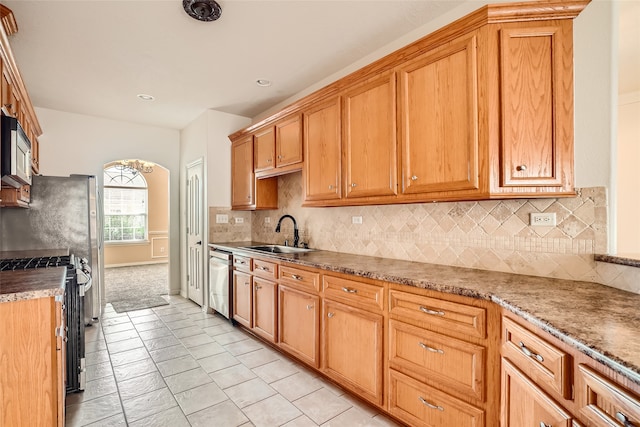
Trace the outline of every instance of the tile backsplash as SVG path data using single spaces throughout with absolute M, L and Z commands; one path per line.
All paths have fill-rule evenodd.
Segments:
M 640 269 L 598 262 L 593 259 L 593 253 L 607 253 L 607 195 L 604 187 L 578 189 L 578 196 L 573 198 L 504 200 L 469 202 L 447 202 L 391 205 L 323 208 L 302 208 L 302 182 L 300 173 L 280 177 L 278 181 L 279 210 L 248 212 L 232 211 L 228 208 L 210 208 L 210 242 L 250 240 L 282 244 L 285 239 L 292 241 L 293 225 L 290 220 L 283 221 L 281 234 L 274 232 L 277 221 L 284 213 L 296 217 L 302 241 L 309 243 L 312 248 L 357 254 L 539 276 L 596 282 L 635 292 L 640 294 Z M 529 226 L 529 215 L 533 212 L 555 212 L 557 223 L 555 227 Z M 216 213 L 229 214 L 229 224 L 215 224 Z M 362 217 L 362 224 L 352 224 L 352 217 Z M 236 223 L 234 218 L 242 218 L 244 222 Z

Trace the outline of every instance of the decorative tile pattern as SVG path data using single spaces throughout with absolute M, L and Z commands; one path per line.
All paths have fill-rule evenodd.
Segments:
M 558 198 L 426 203 L 395 205 L 306 208 L 302 207 L 302 184 L 301 173 L 279 176 L 278 183 L 279 210 L 253 212 L 250 217 L 251 227 L 231 221 L 231 216 L 248 214 L 223 208 L 210 208 L 210 242 L 254 241 L 282 244 L 285 239 L 292 240 L 293 226 L 289 220 L 282 223 L 282 233 L 275 233 L 275 224 L 282 214 L 292 214 L 297 220 L 302 241 L 308 242 L 311 247 L 324 250 L 513 273 L 565 279 L 591 281 L 640 293 L 640 281 L 617 275 L 615 280 L 609 280 L 610 274 L 602 275 L 593 258 L 594 253 L 607 253 L 607 199 L 606 188 L 600 187 L 577 189 L 577 197 Z M 529 226 L 529 215 L 534 212 L 556 213 L 557 227 Z M 230 219 L 230 224 L 215 224 L 215 213 L 227 213 Z M 352 224 L 351 216 L 362 216 L 363 224 Z

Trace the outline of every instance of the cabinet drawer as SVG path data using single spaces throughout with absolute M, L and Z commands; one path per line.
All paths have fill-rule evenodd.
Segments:
M 485 416 L 484 411 L 406 376 L 393 370 L 389 370 L 389 412 L 411 426 L 434 427 L 450 426 L 463 427 L 485 427 Z
M 274 280 L 277 279 L 277 264 L 271 262 L 258 259 L 253 259 L 253 274 L 261 277 Z
M 502 427 L 523 427 L 534 426 L 572 427 L 577 425 L 570 414 L 559 405 L 533 382 L 526 375 L 507 360 L 502 358 L 501 413 Z
M 579 364 L 578 369 L 580 375 L 579 390 L 580 413 L 596 426 L 640 426 L 640 397 L 624 389 L 616 383 L 585 365 Z
M 247 271 L 251 271 L 252 262 L 252 258 L 243 256 L 234 255 L 233 258 L 233 262 L 234 268 L 241 270 Z
M 356 304 L 377 310 L 382 310 L 383 304 L 384 287 L 380 286 L 326 275 L 323 278 L 323 285 L 325 297 L 335 300 L 342 301 L 348 304 Z
M 391 320 L 389 324 L 390 343 L 389 358 L 391 367 L 410 373 L 419 375 L 484 401 L 485 348 L 410 325 Z
M 483 339 L 486 337 L 486 309 L 429 297 L 407 293 L 391 289 L 389 296 L 390 302 L 390 315 L 394 318 L 411 323 L 415 323 L 419 326 L 429 328 L 434 327 L 443 328 L 449 331 Z
M 508 318 L 503 316 L 502 354 L 510 359 L 516 366 L 522 370 L 535 382 L 545 384 L 565 398 L 571 399 L 571 360 L 569 355 Z
M 286 266 L 280 266 L 278 273 L 279 281 L 284 284 L 288 284 L 295 287 L 306 290 L 312 290 L 318 292 L 319 290 L 319 274 L 317 273 L 303 270 Z

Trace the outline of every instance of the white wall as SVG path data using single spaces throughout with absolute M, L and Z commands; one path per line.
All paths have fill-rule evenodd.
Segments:
M 231 144 L 227 136 L 250 124 L 250 119 L 245 117 L 209 110 L 207 114 L 208 126 L 207 143 L 208 165 L 208 206 L 223 207 L 231 207 Z
M 40 138 L 40 173 L 44 175 L 65 176 L 72 174 L 83 174 L 96 175 L 101 186 L 103 165 L 111 161 L 128 158 L 144 159 L 161 165 L 170 171 L 170 224 L 169 228 L 170 246 L 170 279 L 171 291 L 177 292 L 180 274 L 179 251 L 178 179 L 179 175 L 179 134 L 177 130 L 148 126 L 42 108 L 35 109 L 44 133 Z
M 180 132 L 180 188 L 186 188 L 186 166 L 197 159 L 204 158 L 204 169 L 205 195 L 204 206 L 218 206 L 229 207 L 231 202 L 231 172 L 230 143 L 228 135 L 250 124 L 250 119 L 243 117 L 211 110 L 207 110 Z M 181 294 L 187 297 L 186 264 L 187 260 L 186 231 L 181 227 L 180 233 L 181 259 L 182 272 L 181 277 Z M 180 195 L 180 218 L 184 225 L 186 217 L 186 195 L 183 190 Z M 205 273 L 205 281 L 208 276 L 208 251 L 203 251 L 203 265 L 207 266 Z M 208 217 L 208 209 L 202 211 L 204 218 L 204 230 L 209 230 Z M 203 238 L 203 248 L 208 246 L 208 233 L 204 233 Z M 205 304 L 208 304 L 208 287 L 205 285 Z
M 617 238 L 617 253 L 631 255 L 640 256 L 640 222 L 638 218 L 640 211 L 640 197 L 638 197 L 638 187 L 640 183 L 638 176 L 638 166 L 640 162 L 640 92 L 636 92 L 620 97 L 618 112 L 618 156 L 617 183 L 618 199 L 617 220 L 619 232 Z

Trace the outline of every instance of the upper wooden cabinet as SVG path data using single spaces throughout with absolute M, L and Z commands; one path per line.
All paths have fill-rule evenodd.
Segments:
M 303 151 L 302 134 L 301 117 L 299 113 L 293 116 L 280 121 L 275 126 L 275 138 L 276 167 L 282 170 L 286 167 L 296 165 L 291 171 L 301 169 L 301 164 L 303 160 Z
M 288 117 L 278 122 L 274 125 L 259 130 L 254 133 L 254 171 L 258 178 L 269 176 L 279 175 L 300 170 L 302 166 L 302 137 L 301 120 L 299 114 L 296 114 L 292 117 Z
M 17 32 L 17 25 L 11 10 L 5 6 L 0 5 L 0 15 L 1 19 L 0 32 L 0 100 L 3 113 L 17 118 L 31 143 L 31 168 L 34 174 L 39 173 L 39 143 L 37 138 L 41 135 L 42 131 L 28 93 L 9 44 L 7 36 Z M 20 188 L 8 187 L 3 185 L 0 191 L 0 207 L 28 207 L 30 200 L 30 189 L 28 185 Z
M 395 86 L 395 73 L 385 73 L 379 77 L 348 90 L 343 95 L 342 132 L 344 166 L 344 193 L 346 198 L 357 198 L 371 196 L 391 196 L 397 194 L 396 143 L 395 121 L 396 109 Z
M 341 138 L 340 115 L 340 98 L 336 97 L 326 102 L 314 106 L 303 113 L 304 133 L 304 156 L 307 160 L 303 170 L 305 194 L 305 201 L 341 199 Z
M 477 36 L 475 32 L 447 44 L 441 48 L 429 51 L 399 67 L 399 97 L 400 113 L 399 130 L 401 146 L 402 194 L 416 194 L 447 191 L 472 190 L 471 194 L 479 189 L 479 179 L 478 154 L 479 144 Z
M 273 178 L 256 180 L 253 164 L 254 160 L 254 138 L 250 135 L 233 142 L 231 159 L 232 163 L 232 209 L 242 210 L 273 209 L 277 209 L 277 181 Z
M 573 193 L 573 67 L 572 22 L 566 20 L 531 24 L 506 24 L 493 29 L 490 36 L 499 48 L 501 139 L 499 166 L 494 164 L 491 169 L 500 171 L 500 179 L 492 182 L 491 193 L 536 192 Z
M 573 109 L 573 20 L 591 0 L 561 1 L 550 0 L 488 5 L 357 71 L 296 102 L 273 116 L 231 137 L 275 126 L 278 121 L 302 111 L 303 119 L 305 206 L 328 206 L 519 198 L 574 196 Z

